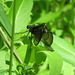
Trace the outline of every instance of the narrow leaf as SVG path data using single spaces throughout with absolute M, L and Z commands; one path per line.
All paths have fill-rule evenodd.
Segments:
M 69 63 L 73 65 L 74 67 L 75 65 L 75 47 L 72 45 L 67 41 L 58 37 L 54 35 L 54 40 L 52 46 L 52 48 L 56 51 L 62 56 L 63 60 L 64 60 Z
M 31 11 L 33 4 L 33 0 L 23 0 L 20 5 L 18 12 L 17 10 L 15 25 L 16 23 L 15 32 L 20 32 L 21 30 L 25 30 L 27 25 L 29 21 Z
M 39 23 L 46 23 L 53 20 L 58 17 L 60 16 L 61 12 L 56 12 L 52 13 L 48 13 L 44 15 L 43 15 L 32 24 Z
M 4 28 L 11 37 L 11 35 L 12 31 L 10 30 L 12 30 L 11 25 L 9 21 L 7 16 L 6 15 L 6 14 L 3 9 L 1 3 L 0 5 L 0 21 L 2 24 Z

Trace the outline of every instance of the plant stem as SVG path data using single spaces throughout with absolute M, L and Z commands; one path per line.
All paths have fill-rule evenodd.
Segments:
M 14 43 L 14 37 L 15 25 L 15 20 L 16 8 L 16 0 L 14 0 L 14 4 L 13 11 L 13 19 L 12 23 L 13 21 L 12 30 L 12 35 L 11 40 L 11 44 L 10 57 L 10 62 L 9 71 L 9 75 L 12 75 L 12 65 L 13 55 Z
M 72 17 L 71 15 L 72 26 L 73 30 L 75 30 L 74 27 L 74 0 L 72 0 Z M 73 37 L 72 39 L 72 43 L 74 46 L 75 42 L 74 44 L 75 37 Z

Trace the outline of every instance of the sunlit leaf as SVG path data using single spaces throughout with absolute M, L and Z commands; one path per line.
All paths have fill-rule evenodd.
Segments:
M 11 25 L 9 21 L 7 16 L 6 15 L 6 14 L 3 9 L 1 3 L 0 6 L 0 21 L 2 24 L 4 28 L 11 37 L 12 30 Z
M 75 47 L 72 45 L 67 41 L 56 36 L 54 36 L 54 40 L 52 46 L 52 48 L 60 54 L 65 61 L 73 65 L 74 67 L 75 65 Z
M 56 12 L 52 13 L 48 13 L 44 15 L 43 15 L 32 24 L 39 23 L 46 23 L 51 21 L 59 17 L 61 13 L 62 12 Z
M 33 0 L 23 0 L 20 5 L 16 15 L 16 19 L 15 24 L 16 25 L 15 28 L 15 32 L 19 32 L 26 29 L 26 27 L 29 21 L 31 11 L 33 4 Z

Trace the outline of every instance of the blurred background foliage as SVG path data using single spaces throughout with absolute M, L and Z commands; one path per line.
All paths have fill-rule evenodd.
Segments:
M 74 35 L 75 30 L 74 32 L 75 26 L 75 21 L 74 23 L 75 19 L 75 16 L 74 18 L 75 12 L 74 14 L 75 7 L 74 9 L 75 4 L 72 2 L 75 2 L 74 0 L 73 1 L 71 0 L 34 0 L 34 4 L 31 12 L 30 22 L 28 23 L 32 24 L 41 23 L 46 23 L 49 29 L 51 29 L 51 30 L 54 34 L 63 38 L 67 40 L 72 44 L 74 44 L 74 40 L 75 34 Z M 14 0 L 1 0 L 1 2 L 3 6 L 6 13 L 6 15 L 7 13 L 9 17 L 10 10 L 11 12 L 12 2 Z M 22 0 L 17 3 L 18 4 L 17 8 L 17 12 L 18 11 L 20 3 L 22 2 Z
M 75 22 L 73 23 L 72 24 L 72 19 L 75 21 L 75 16 L 74 18 L 75 13 L 73 13 L 73 11 L 75 8 L 73 10 L 72 7 L 72 0 L 51 0 L 47 1 L 47 0 L 42 1 L 42 0 L 37 1 L 35 0 L 33 9 L 32 10 L 32 17 L 31 22 L 32 24 L 37 23 L 43 23 L 43 22 L 47 23 L 48 28 L 51 29 L 52 32 L 58 36 L 59 36 L 67 40 L 71 43 L 72 43 L 72 40 L 75 36 L 74 32 L 75 32 L 74 30 L 75 26 Z
M 18 35 L 14 35 L 18 38 L 23 36 L 22 40 L 16 41 L 14 45 L 17 50 L 18 54 L 23 62 L 25 63 L 32 62 L 32 64 L 29 63 L 29 65 L 34 66 L 37 74 L 38 71 L 37 71 L 39 67 L 36 66 L 40 65 L 39 66 L 44 62 L 46 63 L 42 66 L 42 72 L 40 70 L 39 73 L 36 75 L 43 75 L 43 73 L 45 72 L 45 74 L 44 75 L 46 75 L 50 72 L 47 72 L 47 68 L 48 70 L 50 65 L 51 71 L 51 72 L 56 73 L 56 70 L 58 74 L 51 74 L 54 75 L 58 75 L 60 70 L 61 70 L 61 72 L 60 75 L 74 75 L 75 73 L 75 54 L 75 21 L 75 1 L 73 0 L 32 0 L 34 1 L 30 0 L 29 1 L 25 0 L 18 0 L 16 6 L 16 10 L 15 33 L 19 33 L 24 31 L 27 30 L 27 25 L 31 25 L 45 23 L 47 24 L 47 28 L 50 29 L 54 36 L 54 43 L 52 44 L 52 48 L 59 53 L 44 52 L 46 51 L 45 47 L 41 47 L 40 45 L 36 47 L 33 45 L 32 47 L 30 44 L 29 38 L 23 35 L 23 34 Z M 9 38 L 10 37 L 6 34 L 9 34 L 11 38 L 12 21 L 13 13 L 13 0 L 0 0 L 1 5 L 2 3 L 3 10 L 0 6 L 0 26 L 4 32 L 7 36 L 8 40 Z M 5 73 L 8 68 L 6 64 L 9 64 L 9 49 L 7 44 L 5 44 L 5 38 L 3 38 L 0 34 L 0 49 L 1 51 L 4 50 L 8 52 L 6 53 L 4 52 L 0 52 L 0 56 L 4 59 L 0 59 L 1 61 L 0 66 L 5 69 L 0 69 L 0 73 L 6 74 Z M 37 64 L 38 62 L 38 65 L 32 65 L 34 64 L 34 61 L 35 59 Z M 39 51 L 43 51 L 41 50 L 45 51 L 42 53 L 36 53 Z M 14 70 L 16 65 L 17 67 L 17 61 L 16 64 L 14 62 Z M 28 66 L 25 65 L 27 68 L 28 69 L 33 68 Z M 63 65 L 62 70 L 61 69 L 62 63 L 62 59 L 63 61 Z M 47 66 L 46 72 L 43 70 L 43 68 L 46 68 Z M 48 53 L 50 53 L 53 58 L 50 57 Z M 51 63 L 48 63 L 47 60 L 50 60 Z M 28 52 L 26 52 L 30 49 L 32 51 Z M 29 72 L 35 73 L 31 70 Z M 48 57 L 48 58 L 46 61 L 45 58 Z M 21 68 L 24 65 L 20 65 Z M 54 68 L 57 69 L 54 71 L 53 67 Z M 29 71 L 25 70 L 27 74 L 27 72 Z M 4 64 L 2 67 L 2 63 Z M 24 72 L 23 70 L 20 72 Z M 55 37 L 58 36 L 59 38 Z M 64 41 L 67 40 L 68 42 Z M 24 34 L 27 35 L 27 33 Z M 2 56 L 3 54 L 4 56 L 4 57 Z M 49 64 L 49 66 L 46 65 Z M 16 73 L 18 74 L 17 71 Z M 4 11 L 1 11 L 2 10 Z M 36 55 L 38 56 L 35 56 Z M 61 57 L 62 55 L 62 58 Z M 14 60 L 15 62 L 15 59 Z

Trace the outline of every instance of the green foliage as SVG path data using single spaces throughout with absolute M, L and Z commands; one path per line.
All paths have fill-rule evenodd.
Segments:
M 12 33 L 11 29 L 12 30 L 10 23 L 7 16 L 6 15 L 3 9 L 1 3 L 0 6 L 0 21 L 2 24 L 2 25 L 10 36 L 11 36 L 11 31 Z
M 17 32 L 17 33 L 21 31 L 26 29 L 26 25 L 28 24 L 29 21 L 29 17 L 30 17 L 31 9 L 32 9 L 32 5 L 33 5 L 33 3 L 32 0 L 25 0 L 21 2 L 21 3 L 18 9 L 17 14 L 16 13 L 15 32 Z M 26 18 L 25 17 L 26 17 Z M 25 19 L 24 19 L 25 18 Z
M 75 36 L 74 32 L 75 32 L 74 28 L 74 23 L 73 23 L 75 18 L 72 16 L 74 16 L 73 11 L 75 9 L 73 5 L 75 2 L 72 0 L 72 4 L 71 1 L 63 0 L 33 0 L 18 0 L 16 6 L 16 12 L 15 27 L 15 31 L 14 48 L 14 57 L 13 62 L 12 75 L 74 75 L 75 73 L 74 69 L 75 65 L 75 48 L 73 43 L 75 43 L 74 41 Z M 10 40 L 11 38 L 7 36 L 11 36 L 12 34 L 12 30 L 13 12 L 13 1 L 15 0 L 1 0 L 0 3 L 0 75 L 8 75 L 9 72 L 10 56 L 9 52 L 10 48 Z M 52 31 L 53 35 L 53 45 L 52 43 L 51 47 L 46 47 L 41 41 L 38 46 L 35 46 L 33 43 L 33 38 L 31 41 L 31 35 L 30 33 L 27 37 L 28 32 L 27 32 L 23 34 L 19 34 L 23 32 L 23 31 L 27 31 L 27 25 L 31 24 L 32 25 L 39 23 L 37 24 L 46 23 L 49 30 L 50 29 Z
M 74 67 L 75 65 L 75 47 L 73 46 L 68 42 L 67 41 L 62 39 L 55 36 L 54 37 L 54 41 L 52 45 L 52 46 L 54 50 L 58 51 L 58 52 L 62 57 L 63 59 L 69 63 L 71 63 Z M 61 51 L 60 52 L 60 50 L 61 50 Z

